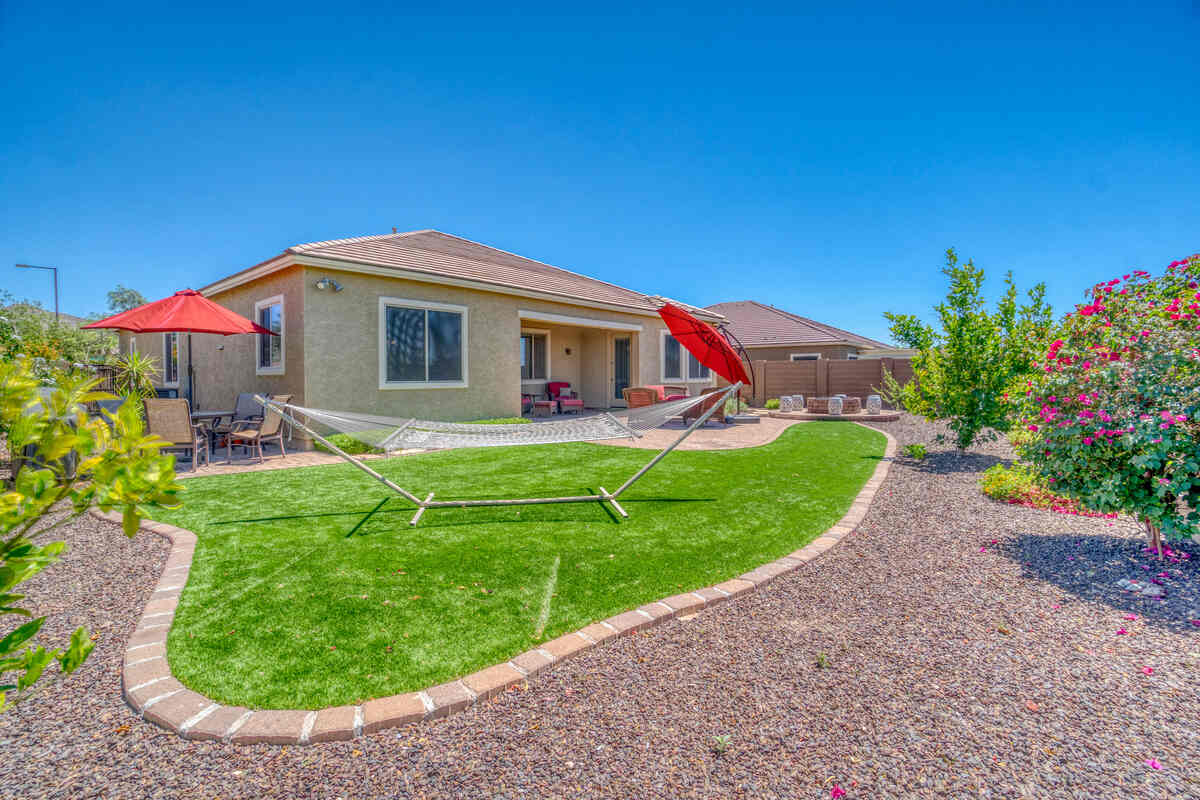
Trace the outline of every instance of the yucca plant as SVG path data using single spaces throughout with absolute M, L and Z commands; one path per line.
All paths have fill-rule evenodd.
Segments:
M 116 358 L 113 364 L 116 371 L 113 378 L 116 391 L 124 397 L 140 402 L 155 395 L 154 381 L 159 373 L 156 358 L 135 352 Z

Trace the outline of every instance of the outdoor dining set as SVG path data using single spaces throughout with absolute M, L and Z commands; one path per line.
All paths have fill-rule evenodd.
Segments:
M 282 457 L 286 455 L 284 423 L 275 411 L 263 415 L 263 407 L 254 398 L 254 393 L 239 394 L 234 410 L 206 411 L 191 412 L 188 399 L 155 397 L 143 400 L 148 434 L 157 436 L 168 443 L 162 447 L 162 452 L 183 452 L 189 457 L 192 472 L 196 470 L 201 460 L 206 464 L 211 464 L 211 454 L 222 446 L 226 449 L 226 463 L 232 463 L 233 448 L 241 447 L 251 454 L 257 454 L 260 463 L 264 461 L 263 443 L 277 443 Z M 114 414 L 125 399 L 99 401 L 98 405 Z M 272 398 L 284 403 L 291 401 L 291 395 L 278 395 Z

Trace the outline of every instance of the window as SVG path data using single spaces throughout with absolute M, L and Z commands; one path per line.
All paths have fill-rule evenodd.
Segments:
M 814 361 L 820 359 L 820 353 L 792 353 L 790 356 L 790 361 L 794 362 L 803 361 Z
M 549 333 L 541 331 L 522 331 L 520 339 L 520 353 L 521 377 L 523 381 L 543 381 L 548 379 L 549 371 L 548 357 L 549 353 Z
M 466 335 L 467 309 L 461 306 L 391 298 L 380 298 L 380 388 L 465 387 L 467 371 Z
M 848 353 L 846 357 L 848 361 L 849 360 L 858 360 L 860 356 L 856 353 Z
M 680 345 L 678 340 L 668 333 L 663 332 L 662 359 L 662 378 L 665 382 L 669 380 L 680 381 L 706 381 L 710 379 L 711 373 L 708 367 L 700 363 L 697 358 Z M 686 355 L 687 373 L 686 378 L 682 372 Z
M 163 381 L 165 386 L 179 386 L 179 366 L 178 333 L 168 332 L 163 334 Z
M 256 375 L 284 374 L 284 346 L 283 307 L 284 303 L 282 295 L 272 297 L 255 303 L 255 312 L 256 322 L 263 327 L 278 334 L 277 336 L 258 335 L 258 347 L 256 367 Z

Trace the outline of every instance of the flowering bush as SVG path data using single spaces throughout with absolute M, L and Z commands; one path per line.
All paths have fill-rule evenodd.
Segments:
M 1035 378 L 1030 381 L 1022 424 L 1034 436 L 1019 447 L 1022 455 L 1057 493 L 1073 499 L 1094 512 L 1131 514 L 1145 526 L 1154 549 L 1161 551 L 1161 535 L 1177 539 L 1200 532 L 1200 257 L 1173 262 L 1159 278 L 1139 270 L 1093 287 L 1087 294 L 1087 301 L 1064 318 Z

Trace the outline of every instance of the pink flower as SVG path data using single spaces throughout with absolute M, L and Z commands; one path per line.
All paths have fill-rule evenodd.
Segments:
M 1144 762 L 1147 766 L 1154 770 L 1161 770 L 1162 766 L 1160 762 L 1153 758 L 1149 758 Z
M 1126 615 L 1122 618 L 1127 621 L 1134 621 L 1137 619 L 1137 615 L 1131 613 Z
M 1153 674 L 1154 670 L 1151 666 L 1144 666 L 1142 669 L 1142 674 L 1149 675 Z
M 846 795 L 846 791 L 836 783 L 832 788 L 830 794 L 832 800 L 836 800 Z
M 1127 635 L 1128 631 L 1124 628 L 1122 627 L 1116 631 L 1116 635 Z

